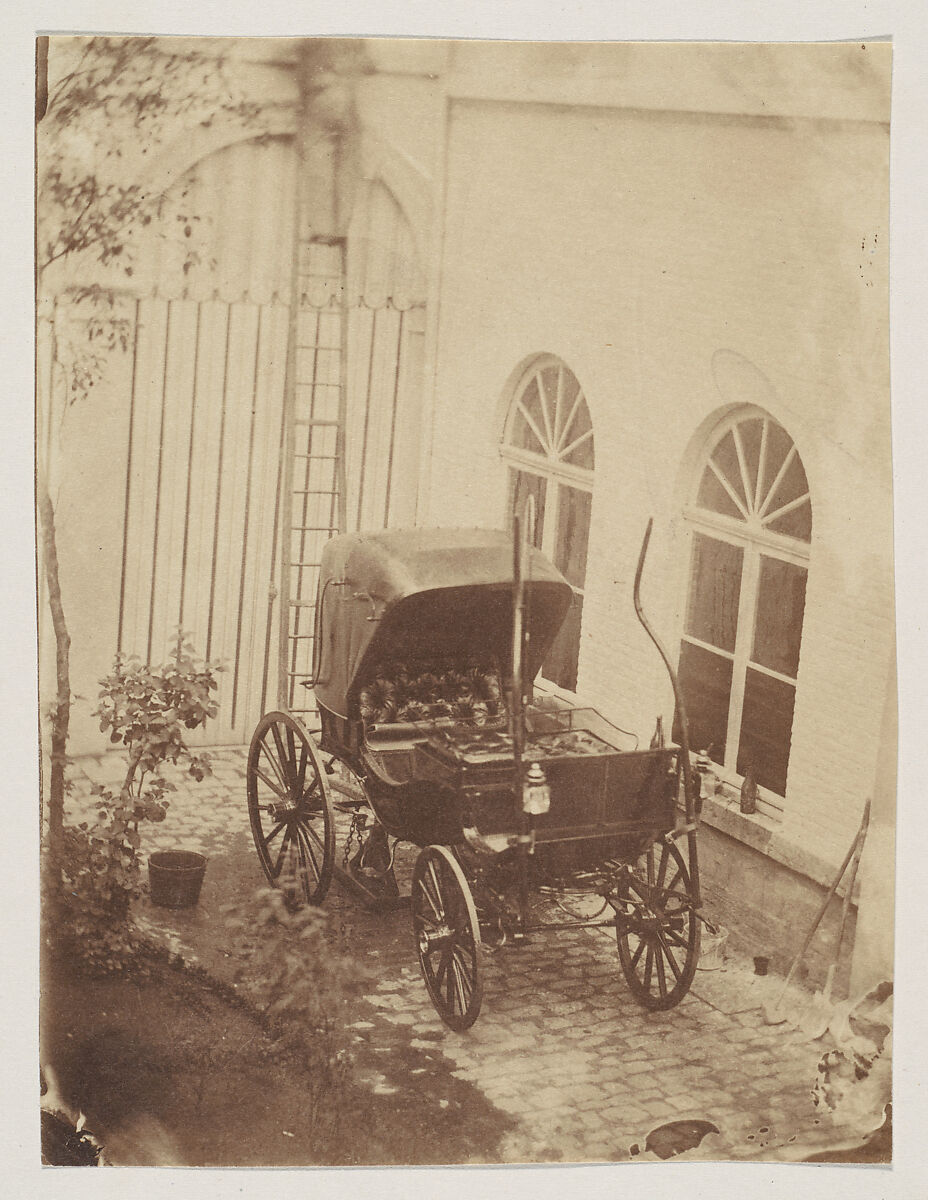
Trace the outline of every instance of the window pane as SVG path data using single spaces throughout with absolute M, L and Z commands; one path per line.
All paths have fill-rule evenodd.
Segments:
M 517 513 L 523 518 L 526 500 L 529 495 L 535 496 L 535 530 L 534 545 L 539 549 L 542 544 L 545 514 L 546 482 L 544 478 L 531 473 L 510 469 L 510 488 L 509 509 L 510 519 Z
M 592 494 L 587 492 L 560 484 L 556 545 L 555 550 L 555 564 L 571 585 L 577 588 L 584 588 L 591 513 Z
M 809 489 L 806 475 L 800 459 L 797 452 L 793 457 L 767 507 L 767 513 L 772 513 L 778 508 L 807 493 Z
M 543 445 L 536 435 L 523 414 L 517 410 L 514 418 L 510 438 L 510 444 L 519 449 L 525 449 L 538 454 L 544 454 L 545 450 Z
M 519 399 L 537 429 L 542 441 L 541 453 L 547 450 L 547 435 L 544 415 L 543 415 L 538 387 L 537 379 L 534 375 L 520 394 Z M 537 448 L 534 446 L 526 448 Z
M 560 368 L 562 394 L 557 413 L 556 437 L 559 442 L 565 431 L 564 426 L 568 419 L 573 420 L 572 412 L 579 390 L 579 384 L 575 376 L 568 369 Z M 565 438 L 563 444 L 567 444 L 570 439 Z
M 695 533 L 693 540 L 693 548 L 689 594 L 685 630 L 689 635 L 726 651 L 734 652 L 740 594 L 743 553 L 743 548 Z
M 568 464 L 592 470 L 594 466 L 594 439 L 591 431 L 585 431 L 585 437 L 575 445 L 572 444 L 582 435 L 570 433 L 568 441 L 564 448 L 569 453 L 562 453 L 562 461 Z M 574 430 L 578 421 L 574 420 Z M 586 406 L 581 406 L 584 412 Z
M 575 592 L 571 606 L 558 634 L 544 662 L 541 673 L 548 680 L 563 688 L 571 691 L 576 690 L 583 598 Z
M 749 668 L 746 677 L 737 766 L 737 772 L 743 776 L 752 760 L 758 784 L 781 796 L 785 793 L 795 695 L 794 686 Z
M 783 428 L 774 421 L 769 420 L 768 425 L 766 450 L 759 499 L 762 506 L 786 458 L 793 446 L 792 440 Z
M 805 568 L 766 556 L 761 557 L 752 659 L 757 663 L 770 669 L 795 678 L 798 668 L 805 601 L 807 572 Z
M 706 467 L 701 480 L 697 496 L 697 504 L 706 509 L 743 520 L 743 515 L 738 508 L 711 468 Z
M 544 399 L 549 422 L 551 427 L 553 441 L 556 428 L 556 413 L 559 367 L 555 365 L 549 365 L 540 372 Z
M 728 431 L 713 452 L 712 457 L 726 479 L 743 503 L 747 504 L 738 457 L 732 432 Z
M 762 438 L 763 422 L 762 418 L 749 418 L 740 422 L 737 427 L 746 463 L 751 491 L 751 504 L 749 508 L 753 509 L 753 497 L 756 490 L 760 449 Z
M 812 518 L 811 501 L 807 498 L 801 505 L 787 513 L 783 514 L 765 526 L 773 532 L 784 534 L 807 542 L 811 540 Z
M 719 655 L 682 641 L 678 674 L 688 718 L 691 748 L 698 751 L 707 750 L 715 762 L 723 764 L 727 733 L 732 674 L 732 662 Z M 679 728 L 675 725 L 673 736 L 678 740 L 680 735 Z
M 593 470 L 594 465 L 594 439 L 592 435 L 592 424 L 585 398 L 581 398 L 568 428 L 563 438 L 561 456 L 563 462 Z

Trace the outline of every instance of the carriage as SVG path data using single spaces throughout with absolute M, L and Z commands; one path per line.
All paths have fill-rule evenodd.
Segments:
M 669 669 L 676 699 L 676 743 L 665 742 L 659 724 L 648 746 L 588 708 L 538 686 L 536 678 L 572 601 L 572 589 L 550 562 L 521 535 L 525 523 L 516 518 L 515 537 L 494 531 L 422 529 L 336 536 L 324 548 L 316 604 L 312 686 L 320 722 L 313 731 L 286 711 L 264 715 L 251 741 L 247 769 L 248 809 L 256 847 L 267 878 L 295 903 L 320 904 L 336 876 L 371 906 L 410 905 L 415 947 L 429 996 L 441 1019 L 455 1031 L 470 1028 L 481 1010 L 484 966 L 480 943 L 517 946 L 538 935 L 581 927 L 615 930 L 619 963 L 635 1000 L 650 1010 L 671 1009 L 692 984 L 699 951 L 701 918 L 696 842 L 697 776 L 691 769 L 684 710 L 671 664 L 642 611 L 638 592 L 651 524 L 641 548 L 634 590 L 635 609 Z M 393 864 L 400 843 L 418 846 L 409 895 L 399 895 Z M 340 861 L 336 857 L 336 813 L 349 828 Z

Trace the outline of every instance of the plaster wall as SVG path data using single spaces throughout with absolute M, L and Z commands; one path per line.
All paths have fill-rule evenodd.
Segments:
M 787 428 L 802 455 L 812 491 L 814 528 L 784 825 L 797 842 L 813 841 L 825 860 L 839 863 L 874 781 L 883 695 L 874 697 L 873 679 L 883 681 L 892 643 L 892 518 L 887 349 L 887 127 L 877 122 L 840 122 L 457 99 L 451 103 L 428 507 L 428 523 L 498 525 L 505 520 L 505 475 L 498 449 L 509 390 L 521 364 L 543 351 L 561 356 L 584 387 L 595 428 L 596 475 L 578 689 L 623 724 L 649 732 L 659 711 L 667 718 L 672 702 L 662 666 L 633 616 L 632 583 L 641 537 L 649 515 L 656 520 L 643 594 L 646 607 L 671 647 L 678 641 L 689 553 L 679 508 L 689 492 L 694 460 L 714 420 L 735 403 L 760 404 Z

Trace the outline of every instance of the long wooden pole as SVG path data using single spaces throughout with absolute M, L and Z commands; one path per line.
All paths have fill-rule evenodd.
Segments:
M 280 566 L 277 706 L 284 711 L 290 708 L 289 653 L 291 610 L 291 546 L 294 456 L 294 421 L 296 406 L 297 348 L 300 309 L 302 297 L 300 252 L 303 215 L 303 186 L 305 170 L 305 127 L 307 115 L 305 80 L 305 44 L 302 43 L 297 73 L 299 97 L 296 113 L 295 143 L 296 155 L 289 314 L 284 389 L 284 435 L 282 441 L 283 464 L 279 473 L 280 541 Z

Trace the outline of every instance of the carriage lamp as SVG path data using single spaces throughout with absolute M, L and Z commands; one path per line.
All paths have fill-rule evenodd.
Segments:
M 525 778 L 523 789 L 523 810 L 526 814 L 535 815 L 541 815 L 549 812 L 551 799 L 549 786 L 544 772 L 539 763 L 535 762 L 531 764 Z

